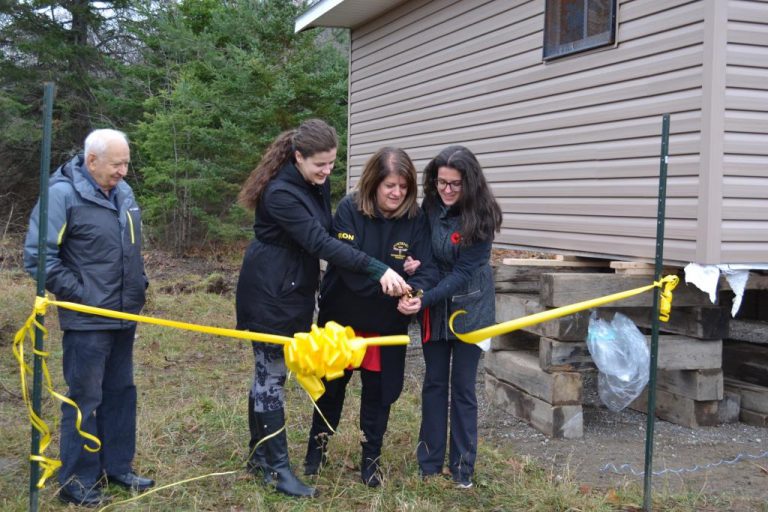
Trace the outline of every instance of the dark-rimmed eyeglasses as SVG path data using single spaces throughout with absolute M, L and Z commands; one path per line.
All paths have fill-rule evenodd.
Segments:
M 461 190 L 462 186 L 462 180 L 448 181 L 444 180 L 438 177 L 435 181 L 437 188 L 441 190 L 445 190 L 450 186 L 451 189 L 455 191 Z

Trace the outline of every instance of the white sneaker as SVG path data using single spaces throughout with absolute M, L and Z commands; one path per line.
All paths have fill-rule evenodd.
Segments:
M 470 489 L 473 487 L 473 483 L 471 481 L 468 481 L 464 482 L 456 482 L 456 488 L 459 489 Z

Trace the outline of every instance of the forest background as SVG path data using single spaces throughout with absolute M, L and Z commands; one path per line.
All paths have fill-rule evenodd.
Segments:
M 126 131 L 131 141 L 132 161 L 126 181 L 134 188 L 143 209 L 149 246 L 181 254 L 250 238 L 252 216 L 235 203 L 238 189 L 276 135 L 311 117 L 321 117 L 337 128 L 341 141 L 332 181 L 335 200 L 344 195 L 346 171 L 347 59 L 349 36 L 344 30 L 312 30 L 294 35 L 294 20 L 312 2 L 280 0 L 132 0 L 98 1 L 0 0 L 0 231 L 1 236 L 24 231 L 39 190 L 43 82 L 55 82 L 51 171 L 82 150 L 83 140 L 91 129 L 110 127 Z

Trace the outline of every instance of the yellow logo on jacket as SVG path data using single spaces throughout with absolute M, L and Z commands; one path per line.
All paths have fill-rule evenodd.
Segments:
M 338 232 L 337 237 L 338 239 L 343 240 L 354 241 L 355 237 L 353 234 L 342 232 Z
M 394 252 L 389 255 L 398 260 L 403 260 L 406 258 L 407 254 L 406 254 L 409 248 L 409 244 L 402 241 L 398 241 L 393 245 L 392 250 Z

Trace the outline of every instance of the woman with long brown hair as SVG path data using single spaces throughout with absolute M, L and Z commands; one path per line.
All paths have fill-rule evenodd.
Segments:
M 378 280 L 384 293 L 398 297 L 410 289 L 401 276 L 381 262 L 330 236 L 331 221 L 329 176 L 335 161 L 338 139 L 335 130 L 323 121 L 312 118 L 295 129 L 281 133 L 266 151 L 260 163 L 247 179 L 238 197 L 242 205 L 255 210 L 254 238 L 245 253 L 236 291 L 237 329 L 290 336 L 309 330 L 315 306 L 315 295 L 319 282 L 319 259 L 325 259 L 331 264 L 366 274 L 372 288 Z M 255 378 L 249 394 L 249 423 L 251 434 L 248 468 L 254 474 L 264 472 L 265 482 L 274 483 L 278 491 L 293 496 L 316 496 L 316 490 L 300 481 L 291 470 L 284 426 L 284 386 L 286 370 L 282 347 L 254 342 Z
M 502 223 L 502 212 L 487 183 L 480 164 L 474 154 L 466 147 L 456 145 L 447 147 L 428 163 L 424 170 L 422 208 L 429 219 L 433 255 L 440 273 L 440 281 L 434 288 L 424 291 L 423 297 L 402 297 L 397 307 L 404 315 L 424 311 L 423 319 L 425 374 L 422 391 L 422 416 L 417 455 L 421 474 L 425 477 L 441 474 L 448 450 L 449 469 L 458 488 L 473 487 L 472 480 L 477 452 L 477 404 L 475 385 L 481 347 L 461 342 L 449 329 L 449 319 L 456 310 L 467 310 L 466 314 L 457 317 L 454 325 L 458 332 L 466 332 L 490 325 L 495 322 L 495 292 L 490 261 L 492 242 Z M 406 268 L 413 268 L 415 262 L 409 261 Z

